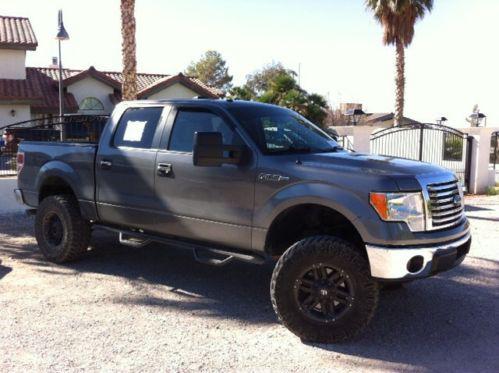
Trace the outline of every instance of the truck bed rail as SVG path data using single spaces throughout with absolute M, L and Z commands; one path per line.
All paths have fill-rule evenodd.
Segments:
M 81 143 L 98 143 L 101 134 L 109 116 L 105 115 L 65 115 L 63 116 L 49 116 L 15 123 L 0 127 L 0 133 L 3 137 L 0 141 L 0 176 L 11 175 L 17 175 L 17 170 L 16 159 L 18 147 L 21 141 L 37 141 L 58 142 Z

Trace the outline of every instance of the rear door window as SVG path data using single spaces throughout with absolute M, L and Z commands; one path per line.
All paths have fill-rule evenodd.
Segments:
M 129 147 L 145 149 L 150 149 L 152 146 L 154 137 L 163 109 L 162 107 L 144 107 L 140 108 L 133 108 L 127 109 L 120 119 L 113 141 L 113 145 L 117 147 Z

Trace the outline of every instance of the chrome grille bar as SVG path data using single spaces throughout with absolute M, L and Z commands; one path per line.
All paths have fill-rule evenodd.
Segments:
M 433 230 L 444 229 L 460 224 L 464 216 L 464 201 L 462 191 L 459 186 L 457 179 L 450 175 L 446 176 L 439 176 L 435 178 L 420 179 L 423 190 L 423 195 L 426 201 L 426 230 Z

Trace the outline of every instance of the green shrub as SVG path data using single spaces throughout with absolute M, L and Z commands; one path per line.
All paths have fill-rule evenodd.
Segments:
M 486 191 L 486 195 L 493 196 L 497 195 L 498 193 L 498 192 L 495 186 L 490 186 L 488 187 L 487 187 Z

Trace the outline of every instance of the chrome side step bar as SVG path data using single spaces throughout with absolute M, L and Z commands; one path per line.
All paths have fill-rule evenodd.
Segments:
M 265 264 L 266 258 L 262 255 L 234 250 L 211 247 L 202 244 L 186 242 L 164 237 L 153 235 L 138 231 L 125 230 L 100 224 L 94 224 L 93 227 L 98 228 L 118 233 L 120 243 L 127 246 L 136 247 L 142 247 L 152 242 L 156 242 L 173 246 L 178 248 L 192 250 L 195 260 L 201 263 L 216 266 L 222 266 L 230 263 L 235 260 L 255 264 Z
M 143 247 L 152 242 L 151 241 L 151 240 L 139 238 L 135 236 L 122 232 L 119 232 L 119 240 L 120 244 L 132 247 L 137 247 L 135 248 Z

